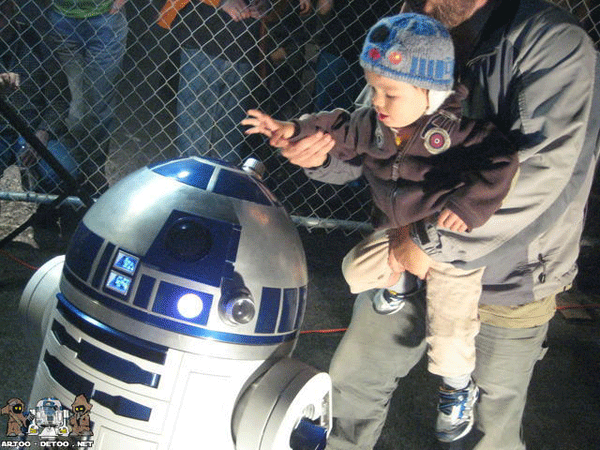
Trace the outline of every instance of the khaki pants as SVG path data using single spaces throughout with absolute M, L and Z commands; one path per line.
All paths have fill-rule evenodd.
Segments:
M 485 268 L 470 270 L 457 269 L 451 264 L 433 261 L 428 272 L 426 294 L 427 313 L 426 340 L 428 347 L 429 372 L 442 376 L 449 377 L 471 374 L 475 367 L 475 337 L 479 331 L 478 304 L 481 293 L 481 280 Z M 355 246 L 344 258 L 342 268 L 345 277 L 353 293 L 386 287 L 392 273 L 388 263 L 390 230 L 382 230 L 376 232 Z

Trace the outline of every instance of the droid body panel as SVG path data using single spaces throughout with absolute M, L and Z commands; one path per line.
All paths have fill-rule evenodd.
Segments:
M 95 449 L 111 449 L 121 445 L 131 449 L 173 449 L 199 442 L 198 448 L 286 450 L 298 439 L 313 439 L 316 448 L 322 448 L 330 426 L 330 381 L 327 375 L 290 358 L 301 326 L 306 303 L 307 272 L 304 253 L 296 228 L 281 205 L 256 176 L 218 161 L 187 157 L 138 170 L 109 189 L 87 212 L 75 233 L 64 258 L 46 264 L 27 287 L 21 301 L 22 312 L 46 334 L 30 399 L 54 396 L 69 405 L 77 395 L 84 394 L 94 406 L 91 416 Z M 257 422 L 254 410 L 265 416 Z M 62 272 L 56 289 L 57 271 Z

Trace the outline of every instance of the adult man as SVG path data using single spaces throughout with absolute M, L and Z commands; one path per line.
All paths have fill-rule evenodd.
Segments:
M 174 35 L 181 46 L 179 74 L 180 78 L 176 119 L 179 129 L 177 140 L 177 151 L 182 156 L 202 155 L 225 160 L 238 165 L 248 156 L 249 151 L 244 142 L 244 136 L 237 125 L 244 117 L 248 102 L 252 100 L 253 91 L 260 83 L 255 67 L 259 64 L 262 58 L 258 43 L 260 39 L 260 19 L 270 7 L 270 0 L 247 2 L 243 0 L 205 0 L 188 2 L 175 16 L 172 25 Z
M 30 18 L 19 12 L 14 0 L 0 0 L 0 85 L 10 104 L 16 108 L 27 123 L 35 129 L 37 137 L 46 145 L 51 134 L 55 134 L 60 125 L 60 117 L 57 111 L 56 101 L 60 100 L 55 83 L 50 82 L 51 78 L 56 76 L 56 65 L 54 59 L 48 56 L 48 50 L 41 41 L 35 27 L 41 24 L 33 22 Z M 17 155 L 17 132 L 4 117 L 0 117 L 0 177 L 7 166 L 14 163 L 21 155 Z
M 477 365 L 473 376 L 482 393 L 476 409 L 476 423 L 483 435 L 475 448 L 479 450 L 526 449 L 520 431 L 527 390 L 535 362 L 543 356 L 548 323 L 555 310 L 555 295 L 568 287 L 574 279 L 585 206 L 598 156 L 599 118 L 594 113 L 600 106 L 600 61 L 590 39 L 567 14 L 543 0 L 409 0 L 411 9 L 435 16 L 453 30 L 460 78 L 471 90 L 465 106 L 468 116 L 493 120 L 519 147 L 520 174 L 504 204 L 485 226 L 460 236 L 439 228 L 440 240 L 430 242 L 426 227 L 417 228 L 410 239 L 397 242 L 398 248 L 411 255 L 398 261 L 399 252 L 391 252 L 390 265 L 396 271 L 406 270 L 425 278 L 424 263 L 429 257 L 465 268 L 486 266 L 480 303 L 481 331 L 477 338 Z M 421 301 L 408 302 L 402 310 L 392 316 L 379 316 L 371 309 L 372 290 L 358 295 L 351 324 L 333 358 L 330 371 L 334 384 L 334 427 L 328 449 L 370 449 L 375 445 L 386 417 L 389 399 L 397 386 L 397 379 L 405 376 L 420 359 L 425 348 L 424 309 Z M 282 154 L 293 163 L 306 168 L 309 176 L 325 181 L 343 181 L 345 171 L 353 169 L 326 154 L 335 145 L 329 136 L 319 133 L 292 145 L 272 139 L 270 143 L 284 147 Z

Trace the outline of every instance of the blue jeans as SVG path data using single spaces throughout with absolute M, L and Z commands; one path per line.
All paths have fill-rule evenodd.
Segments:
M 49 19 L 51 24 L 50 43 L 58 58 L 68 80 L 71 97 L 67 125 L 74 142 L 69 143 L 75 157 L 92 188 L 98 191 L 105 187 L 106 181 L 103 172 L 109 149 L 110 138 L 115 128 L 116 85 L 121 72 L 122 59 L 125 53 L 128 25 L 124 9 L 115 14 L 104 14 L 84 19 L 68 18 L 55 11 L 50 11 Z
M 178 97 L 177 122 L 179 129 L 177 144 L 178 153 L 182 156 L 202 155 L 227 161 L 236 165 L 243 161 L 249 152 L 245 149 L 245 137 L 240 121 L 245 117 L 247 108 L 257 106 L 252 97 L 252 89 L 258 84 L 258 78 L 250 64 L 245 62 L 234 63 L 223 59 L 210 56 L 201 50 L 196 49 L 182 48 L 179 74 L 180 78 Z
M 318 56 L 316 67 L 315 94 L 315 106 L 317 111 L 328 111 L 338 108 L 350 110 L 361 91 L 364 85 L 362 70 L 358 64 L 352 65 L 345 58 L 323 51 Z

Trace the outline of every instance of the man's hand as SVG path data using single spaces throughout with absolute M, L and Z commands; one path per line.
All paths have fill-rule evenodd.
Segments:
M 425 279 L 432 261 L 430 257 L 419 247 L 413 242 L 409 235 L 409 227 L 405 226 L 400 229 L 396 233 L 390 234 L 390 249 L 388 263 L 394 273 L 399 273 L 407 271 L 415 275 L 421 279 Z
M 7 94 L 19 88 L 20 84 L 20 78 L 19 74 L 11 72 L 7 72 L 5 73 L 0 73 L 0 93 Z
M 317 4 L 316 8 L 318 14 L 323 15 L 328 14 L 331 10 L 333 8 L 333 4 L 334 0 L 317 0 Z
M 326 161 L 328 152 L 332 150 L 335 145 L 334 139 L 328 134 L 320 131 L 312 135 L 302 139 L 296 143 L 291 143 L 277 133 L 274 133 L 269 142 L 273 146 L 281 149 L 281 155 L 288 159 L 291 163 L 304 168 L 311 168 L 320 166 Z
M 450 210 L 446 208 L 440 214 L 437 221 L 437 226 L 447 228 L 455 232 L 464 232 L 468 230 L 467 224 L 456 214 Z
M 241 21 L 250 18 L 259 19 L 265 15 L 269 8 L 269 4 L 268 0 L 252 0 L 249 5 L 243 0 L 223 0 L 220 6 L 220 8 L 228 14 L 229 14 L 233 21 Z

